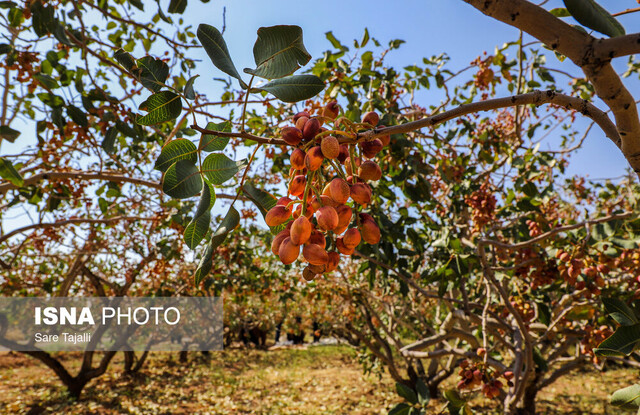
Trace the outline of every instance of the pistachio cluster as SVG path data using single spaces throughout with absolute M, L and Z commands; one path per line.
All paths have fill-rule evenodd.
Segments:
M 377 181 L 383 176 L 378 164 L 373 160 L 390 140 L 389 136 L 355 143 L 358 132 L 379 126 L 379 115 L 374 112 L 367 112 L 360 123 L 354 123 L 343 117 L 338 117 L 341 107 L 334 101 L 329 103 L 315 116 L 304 110 L 293 117 L 293 125 L 282 128 L 282 139 L 295 148 L 290 154 L 291 166 L 287 196 L 280 198 L 275 206 L 266 215 L 266 223 L 272 227 L 286 224 L 285 228 L 275 236 L 271 248 L 284 264 L 290 264 L 298 260 L 301 249 L 304 262 L 308 263 L 303 272 L 304 279 L 311 280 L 320 274 L 331 272 L 337 268 L 341 255 L 350 256 L 362 241 L 371 244 L 377 244 L 381 237 L 380 230 L 373 217 L 362 211 L 371 203 L 372 193 L 369 183 Z

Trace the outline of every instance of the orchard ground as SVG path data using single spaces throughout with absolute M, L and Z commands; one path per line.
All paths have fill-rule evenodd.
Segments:
M 120 354 L 105 376 L 90 383 L 78 402 L 68 400 L 61 384 L 50 375 L 49 369 L 35 360 L 20 354 L 0 353 L 0 414 L 182 414 L 385 414 L 400 398 L 394 393 L 393 382 L 385 373 L 364 375 L 354 350 L 346 346 L 301 346 L 268 351 L 248 349 L 230 349 L 220 352 L 212 352 L 208 362 L 198 353 L 191 353 L 187 363 L 180 363 L 176 353 L 154 353 L 138 375 L 128 376 L 122 374 L 122 359 Z M 591 369 L 563 377 L 539 395 L 538 414 L 615 414 L 620 410 L 607 405 L 610 391 L 626 386 L 640 377 L 637 370 L 610 368 L 601 372 Z M 499 413 L 498 403 L 481 398 L 480 394 L 471 393 L 471 406 L 477 414 Z M 80 360 L 76 353 L 62 355 L 63 362 L 75 369 Z M 429 413 L 440 413 L 445 405 L 443 401 L 431 400 Z

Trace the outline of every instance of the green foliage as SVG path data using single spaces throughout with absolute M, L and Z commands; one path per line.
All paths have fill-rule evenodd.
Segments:
M 218 69 L 235 78 L 238 80 L 243 88 L 247 88 L 247 87 L 234 65 L 229 53 L 226 43 L 218 29 L 210 25 L 204 24 L 200 24 L 197 31 L 197 36 L 212 62 Z
M 202 190 L 203 184 L 199 171 L 193 162 L 189 160 L 180 160 L 171 165 L 164 174 L 162 186 L 164 192 L 170 196 L 178 199 L 182 199 L 194 196 Z
M 563 0 L 568 11 L 578 22 L 587 27 L 596 31 L 607 35 L 611 37 L 621 36 L 625 35 L 625 31 L 622 25 L 608 12 L 603 8 L 594 0 Z
M 169 68 L 167 64 L 161 60 L 150 56 L 146 56 L 136 61 L 137 67 L 135 71 L 137 74 L 142 85 L 151 90 L 152 92 L 157 93 L 164 86 L 169 74 Z M 125 63 L 129 62 L 125 57 Z
M 149 113 L 144 116 L 137 119 L 138 124 L 145 125 L 152 125 L 172 120 L 178 117 L 182 111 L 182 103 L 179 95 L 169 91 L 162 91 L 152 95 L 142 104 Z
M 279 25 L 281 26 L 263 27 L 257 30 L 258 38 L 253 49 L 254 57 L 256 65 L 256 69 L 245 68 L 244 72 L 260 77 L 268 79 L 281 78 L 291 74 L 309 62 L 311 56 L 305 48 L 303 42 L 302 29 L 298 26 L 291 26 Z
M 209 273 L 211 271 L 213 254 L 216 248 L 220 246 L 225 240 L 231 231 L 233 231 L 239 224 L 240 218 L 239 214 L 235 208 L 231 207 L 230 208 L 225 217 L 219 225 L 212 237 L 202 257 L 194 276 L 194 282 L 195 286 L 199 286 L 202 281 Z
M 209 184 L 205 183 L 197 209 L 194 216 L 185 229 L 184 234 L 184 239 L 187 245 L 191 249 L 195 249 L 204 238 L 209 229 L 211 218 L 210 210 L 214 206 L 216 198 L 214 192 L 212 192 Z
M 20 136 L 21 132 L 17 130 L 13 129 L 8 126 L 0 126 L 0 139 L 6 140 L 12 143 Z
M 168 143 L 163 147 L 159 157 L 156 160 L 154 169 L 164 172 L 174 163 L 180 160 L 189 160 L 194 166 L 198 159 L 197 154 L 197 149 L 194 143 L 187 139 L 177 139 Z
M 311 98 L 323 90 L 325 86 L 323 82 L 317 77 L 313 75 L 295 75 L 293 76 L 277 79 L 261 85 L 257 88 L 268 92 L 285 102 L 296 102 Z
M 611 404 L 618 407 L 624 409 L 637 410 L 640 406 L 640 385 L 636 384 L 619 390 L 613 393 L 610 400 Z
M 206 152 L 221 151 L 226 147 L 230 139 L 229 137 L 225 137 L 208 134 L 202 134 L 199 145 L 199 149 Z M 231 132 L 232 127 L 230 122 L 224 121 L 225 122 L 217 123 L 209 122 L 206 127 L 207 130 L 217 131 L 224 132 Z
M 0 156 L 0 177 L 7 180 L 13 184 L 20 187 L 24 185 L 24 181 L 22 177 L 19 172 L 18 172 L 10 161 Z
M 225 155 L 220 153 L 212 153 L 206 157 L 202 164 L 202 172 L 209 182 L 216 185 L 222 184 L 233 177 L 239 171 L 238 164 L 234 161 L 230 159 Z

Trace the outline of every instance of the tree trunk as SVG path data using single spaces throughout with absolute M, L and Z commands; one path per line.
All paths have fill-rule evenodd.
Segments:
M 534 382 L 526 388 L 522 400 L 518 405 L 516 409 L 516 415 L 535 415 L 536 411 L 536 398 L 538 390 Z

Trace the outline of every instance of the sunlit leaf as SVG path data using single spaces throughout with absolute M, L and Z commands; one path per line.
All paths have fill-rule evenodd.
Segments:
M 226 43 L 218 29 L 210 25 L 204 24 L 200 24 L 197 31 L 197 36 L 212 62 L 218 69 L 239 80 L 242 87 L 246 89 L 247 87 L 234 65 L 229 53 Z
M 199 171 L 193 162 L 189 160 L 180 160 L 170 166 L 163 176 L 163 191 L 170 196 L 179 199 L 191 197 L 196 195 L 202 190 L 203 184 Z
M 197 161 L 197 149 L 194 143 L 187 139 L 177 139 L 168 143 L 163 147 L 160 155 L 156 161 L 154 168 L 163 172 L 167 170 L 172 164 L 180 160 L 190 160 L 194 165 Z
M 262 27 L 257 31 L 258 37 L 253 49 L 254 57 L 256 65 L 256 69 L 245 69 L 244 72 L 268 79 L 281 78 L 291 74 L 310 61 L 311 56 L 304 47 L 302 29 L 298 26 L 279 25 L 270 27 Z
M 308 99 L 313 97 L 323 90 L 325 86 L 324 82 L 319 78 L 313 75 L 295 75 L 289 77 L 273 80 L 257 88 L 268 92 L 285 102 L 296 102 Z
M 151 96 L 145 101 L 148 114 L 142 117 L 137 120 L 138 124 L 145 125 L 151 125 L 169 121 L 178 117 L 182 111 L 182 103 L 180 97 L 175 93 L 168 91 L 162 91 Z

